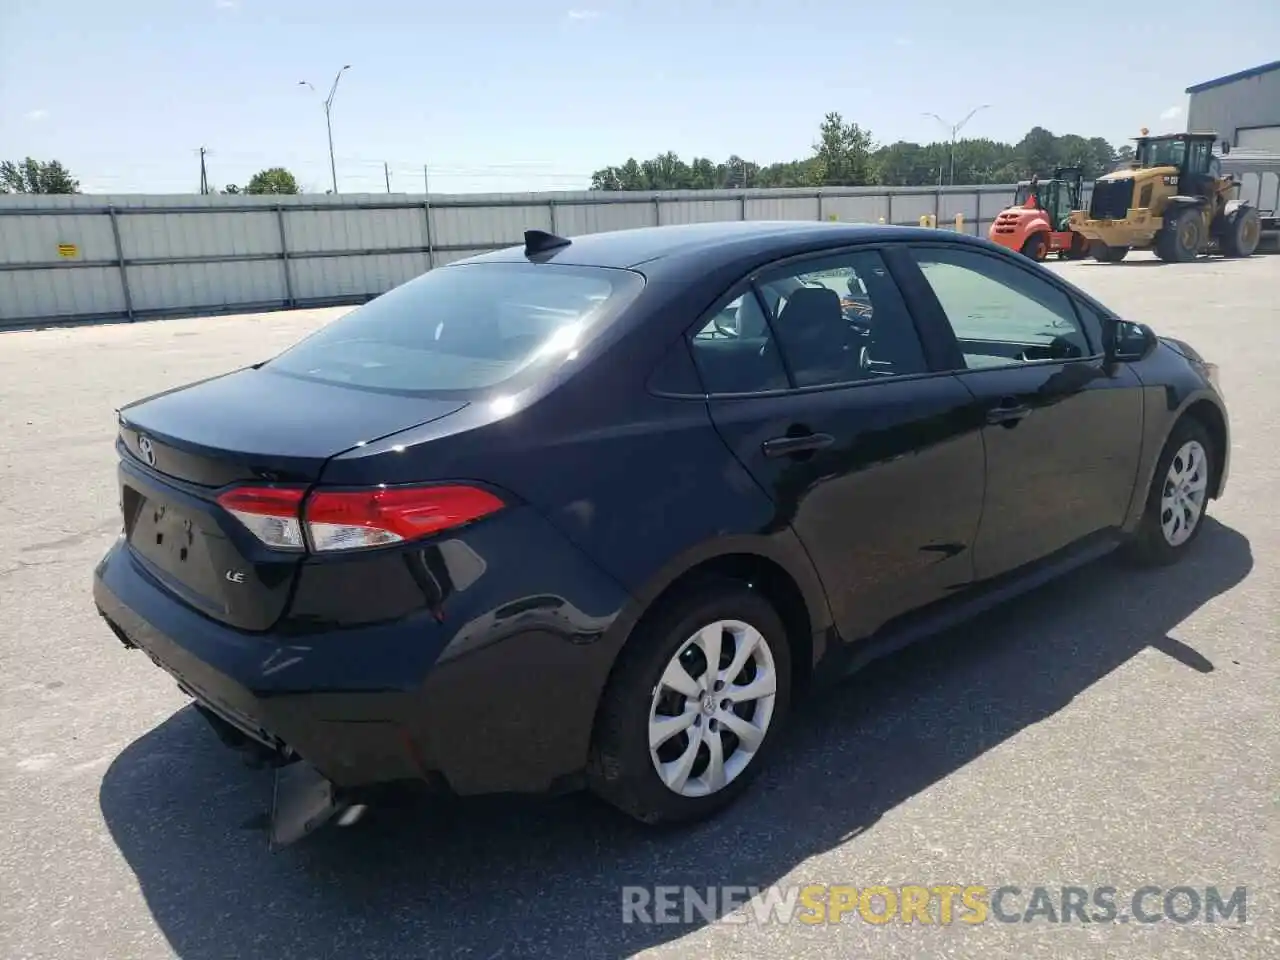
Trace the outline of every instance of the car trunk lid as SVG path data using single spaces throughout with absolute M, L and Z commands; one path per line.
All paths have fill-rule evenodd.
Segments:
M 118 441 L 120 497 L 125 536 L 141 566 L 168 591 L 215 619 L 245 630 L 268 630 L 284 611 L 303 552 L 269 548 L 217 502 L 218 495 L 239 484 L 311 486 L 330 458 L 371 441 L 444 417 L 463 408 L 467 403 L 346 388 L 264 370 L 250 368 L 143 400 L 121 409 Z

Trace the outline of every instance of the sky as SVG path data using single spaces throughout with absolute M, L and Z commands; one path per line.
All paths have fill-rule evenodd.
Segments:
M 0 28 L 0 159 L 58 159 L 89 192 L 191 193 L 198 189 L 202 145 L 212 185 L 244 184 L 255 171 L 280 164 L 293 171 L 306 191 L 331 187 L 323 101 L 338 70 L 346 64 L 331 113 L 339 192 L 383 192 L 387 163 L 393 192 L 422 192 L 426 165 L 431 192 L 491 192 L 586 188 L 594 169 L 668 151 L 723 160 L 733 153 L 764 164 L 808 156 L 824 113 L 835 110 L 869 130 L 877 142 L 942 139 L 950 134 L 928 112 L 954 123 L 982 104 L 960 135 L 1016 141 L 1033 125 L 1121 142 L 1146 125 L 1154 131 L 1184 129 L 1187 86 L 1270 61 L 1280 54 L 1280 1 L 1232 0 L 1217 17 L 1202 0 L 1165 0 L 1156 6 L 1087 0 L 1056 6 L 1006 2 L 819 0 L 369 0 L 4 0 Z M 1222 23 L 1221 41 L 1199 28 Z

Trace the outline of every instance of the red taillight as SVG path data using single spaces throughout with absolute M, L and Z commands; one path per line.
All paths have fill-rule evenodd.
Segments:
M 317 552 L 373 547 L 416 539 L 479 519 L 504 507 L 503 500 L 485 490 L 463 485 L 438 485 L 415 487 L 383 487 L 353 491 L 315 491 L 302 504 L 303 491 L 291 488 L 240 487 L 221 496 L 218 501 L 264 543 L 282 549 L 303 549 L 307 543 Z
M 357 491 L 325 491 L 313 493 L 306 503 L 305 514 L 307 529 L 313 548 L 319 551 L 368 547 L 415 539 L 479 519 L 502 508 L 503 502 L 491 493 L 470 486 L 440 485 L 406 488 L 386 487 Z
M 226 492 L 217 498 L 217 502 L 237 519 L 263 543 L 276 549 L 296 551 L 305 550 L 300 513 L 305 490 L 300 488 L 272 487 L 239 487 Z

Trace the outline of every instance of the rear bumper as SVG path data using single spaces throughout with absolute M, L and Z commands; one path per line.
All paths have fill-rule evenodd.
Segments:
M 557 618 L 495 627 L 491 618 L 469 616 L 461 603 L 457 618 L 414 615 L 385 624 L 296 635 L 248 633 L 232 629 L 190 608 L 155 583 L 119 540 L 94 570 L 93 596 L 98 610 L 121 642 L 144 651 L 206 709 L 271 750 L 306 761 L 339 787 L 353 788 L 412 780 L 458 794 L 544 791 L 575 783 L 586 762 L 595 708 L 618 646 L 607 629 L 614 617 L 557 611 Z M 598 603 L 611 596 L 619 610 L 626 598 L 585 560 L 542 568 L 523 558 L 527 578 L 548 593 L 553 581 L 564 581 L 564 594 L 584 603 L 583 592 L 595 590 Z

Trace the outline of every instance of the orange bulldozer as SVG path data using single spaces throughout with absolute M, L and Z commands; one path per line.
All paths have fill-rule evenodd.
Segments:
M 1084 237 L 1068 228 L 1071 211 L 1081 208 L 1082 171 L 1078 168 L 1062 167 L 1055 170 L 1051 179 L 1034 178 L 1018 183 L 1014 204 L 998 214 L 989 231 L 990 240 L 1037 261 L 1044 261 L 1051 252 L 1065 259 L 1082 259 L 1089 254 L 1091 245 Z

